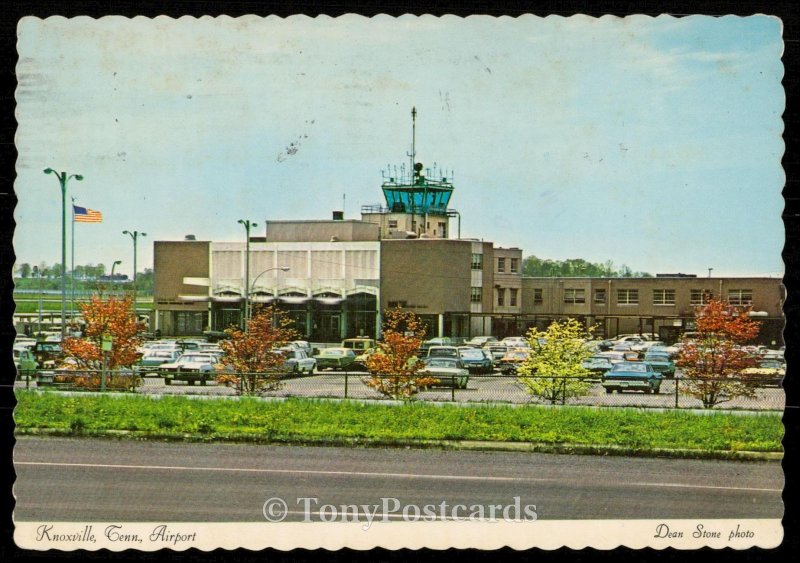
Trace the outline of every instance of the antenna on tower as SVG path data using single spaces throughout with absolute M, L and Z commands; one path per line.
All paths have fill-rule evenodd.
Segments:
M 411 153 L 406 153 L 410 158 L 410 173 L 414 170 L 415 158 L 416 158 L 415 143 L 415 128 L 416 116 L 417 112 L 415 107 L 412 107 L 411 113 L 412 119 L 412 148 Z M 412 181 L 413 183 L 413 176 Z

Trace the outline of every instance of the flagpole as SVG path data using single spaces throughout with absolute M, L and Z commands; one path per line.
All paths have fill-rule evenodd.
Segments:
M 75 269 L 74 252 L 75 246 L 74 242 L 75 236 L 75 197 L 71 196 L 72 204 L 72 222 L 71 245 L 71 272 L 70 276 L 71 282 L 71 300 L 70 313 L 71 321 L 74 322 L 74 312 L 75 290 L 74 275 Z

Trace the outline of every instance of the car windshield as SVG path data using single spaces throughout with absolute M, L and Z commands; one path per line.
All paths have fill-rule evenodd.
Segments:
M 427 362 L 428 367 L 457 368 L 457 363 L 455 360 L 447 358 L 433 358 Z
M 646 364 L 625 362 L 617 364 L 611 371 L 614 372 L 633 372 L 642 373 L 647 372 L 647 368 Z
M 669 361 L 669 357 L 667 355 L 659 354 L 647 354 L 645 358 L 646 362 L 647 361 L 666 362 Z
M 172 354 L 168 352 L 160 351 L 159 352 L 155 352 L 146 354 L 143 359 L 158 359 L 167 358 L 167 359 L 172 357 Z
M 179 358 L 178 362 L 184 363 L 207 362 L 213 362 L 214 358 L 210 356 L 198 355 L 184 355 Z
M 470 349 L 466 350 L 460 350 L 460 356 L 464 359 L 484 359 L 484 355 L 480 350 L 474 349 Z
M 763 361 L 759 363 L 759 367 L 764 368 L 768 368 L 779 369 L 783 367 L 782 363 L 778 361 L 770 360 L 766 361 Z

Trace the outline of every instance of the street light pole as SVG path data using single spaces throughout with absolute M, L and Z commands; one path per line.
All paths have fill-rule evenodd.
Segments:
M 51 168 L 46 168 L 43 172 L 46 174 L 55 174 L 59 181 L 62 198 L 62 249 L 61 272 L 61 291 L 62 295 L 61 302 L 61 337 L 63 341 L 65 336 L 66 320 L 66 197 L 68 180 L 74 178 L 78 181 L 83 181 L 83 176 L 79 174 L 72 174 L 68 175 L 67 172 L 57 172 Z
M 33 271 L 36 275 L 38 280 L 38 319 L 37 340 L 40 333 L 41 333 L 42 307 L 42 298 L 41 275 L 42 273 L 38 267 L 39 266 L 33 266 Z
M 113 262 L 111 270 L 111 277 L 110 275 L 114 295 L 116 295 L 115 275 L 115 267 L 123 262 L 121 260 L 117 260 Z
M 244 289 L 245 293 L 244 298 L 245 303 L 243 319 L 240 325 L 242 329 L 246 328 L 246 322 L 249 318 L 249 293 L 250 283 L 249 276 L 250 254 L 250 229 L 257 226 L 257 223 L 241 219 L 237 221 L 244 226 L 246 233 L 246 245 L 245 268 L 245 278 Z
M 137 296 L 137 241 L 139 236 L 146 236 L 145 232 L 132 231 L 124 230 L 123 233 L 129 235 L 133 241 L 133 251 L 134 249 L 133 258 L 133 302 L 134 314 L 136 314 Z
M 266 273 L 272 271 L 281 271 L 286 272 L 290 270 L 290 268 L 286 266 L 275 267 L 269 268 L 259 273 L 253 281 L 249 289 L 248 294 L 248 298 L 253 291 L 256 283 L 261 276 Z M 247 308 L 248 314 L 251 315 L 252 313 L 252 308 L 248 304 Z M 247 316 L 247 320 L 249 320 L 251 316 Z

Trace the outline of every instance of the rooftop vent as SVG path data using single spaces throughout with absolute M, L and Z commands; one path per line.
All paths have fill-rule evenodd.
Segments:
M 186 234 L 184 240 L 187 241 L 196 241 L 196 236 L 193 234 Z
M 344 219 L 344 212 L 342 211 L 333 211 L 332 214 L 332 219 L 335 221 L 343 221 Z

